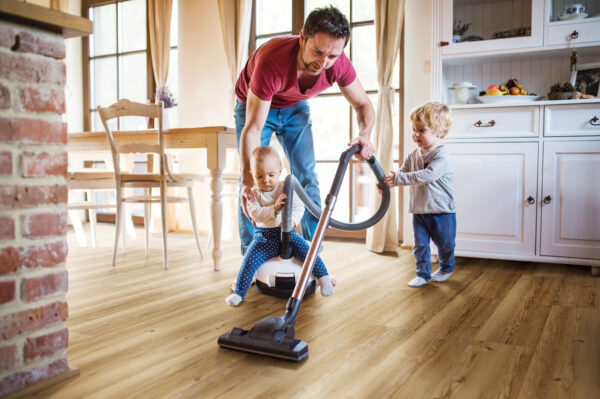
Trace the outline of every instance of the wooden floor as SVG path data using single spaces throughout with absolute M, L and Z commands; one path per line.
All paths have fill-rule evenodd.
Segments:
M 309 343 L 310 356 L 299 364 L 222 349 L 217 346 L 217 337 L 234 327 L 249 328 L 264 317 L 284 314 L 286 300 L 259 295 L 252 286 L 245 302 L 236 309 L 223 302 L 229 293 L 228 284 L 235 276 L 241 260 L 236 242 L 225 243 L 222 271 L 214 272 L 209 254 L 200 262 L 191 234 L 170 234 L 170 270 L 163 271 L 160 236 L 152 236 L 153 246 L 149 259 L 144 256 L 142 237 L 131 243 L 126 254 L 120 254 L 116 268 L 111 267 L 112 225 L 100 225 L 101 248 L 78 248 L 74 236 L 69 236 L 70 251 L 67 267 L 69 271 L 69 363 L 81 370 L 81 375 L 45 389 L 32 397 L 71 398 L 413 398 L 600 398 L 600 278 L 591 277 L 589 267 L 583 267 L 458 258 L 456 271 L 448 281 L 414 289 L 405 284 L 415 275 L 411 251 L 399 251 L 399 256 L 382 256 L 370 252 L 358 242 L 326 241 L 323 257 L 330 272 L 339 282 L 334 296 L 325 298 L 318 294 L 304 300 L 297 320 L 296 337 Z

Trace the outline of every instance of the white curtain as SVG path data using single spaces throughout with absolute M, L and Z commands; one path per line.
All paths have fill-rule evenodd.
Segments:
M 234 87 L 238 77 L 243 68 L 248 57 L 248 47 L 250 36 L 250 32 L 252 5 L 252 0 L 219 0 L 218 2 L 222 33 L 232 88 Z M 235 101 L 235 97 L 232 93 L 232 105 Z
M 170 42 L 170 30 L 172 10 L 172 0 L 148 0 L 148 21 L 150 41 L 151 57 L 157 89 L 161 88 L 166 84 L 169 66 Z
M 376 40 L 378 64 L 378 82 L 379 88 L 377 112 L 373 141 L 376 148 L 376 157 L 387 175 L 393 168 L 393 122 L 392 117 L 394 98 L 394 92 L 392 86 L 392 73 L 394 64 L 399 52 L 405 5 L 405 0 L 376 0 L 375 4 L 376 10 L 375 24 L 376 30 Z M 383 219 L 376 225 L 368 229 L 366 239 L 368 248 L 373 252 L 396 251 L 398 238 L 396 207 L 396 188 L 391 191 L 390 207 Z M 373 209 L 378 208 L 380 195 L 374 186 L 372 198 L 377 198 L 377 203 L 373 204 Z

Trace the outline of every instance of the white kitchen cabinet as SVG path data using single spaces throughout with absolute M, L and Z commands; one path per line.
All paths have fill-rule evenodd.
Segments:
M 466 121 L 483 115 L 502 122 L 514 107 L 471 106 L 455 106 L 453 111 L 456 121 L 444 141 L 450 153 L 454 172 L 453 179 L 456 193 L 457 221 L 456 255 L 464 256 L 587 265 L 600 268 L 600 126 L 593 123 L 595 114 L 600 120 L 600 99 L 586 101 L 538 102 L 536 106 L 524 105 L 514 115 L 526 126 L 506 135 L 501 131 L 495 134 L 478 135 Z M 534 124 L 532 130 L 525 121 L 535 120 L 539 114 L 539 125 Z M 523 118 L 528 113 L 532 118 Z
M 544 32 L 544 0 L 452 0 L 441 1 L 442 41 L 448 43 L 442 50 L 442 54 L 450 54 L 471 53 L 485 51 L 503 51 L 518 48 L 528 48 L 542 45 Z M 453 42 L 453 27 L 458 24 L 459 20 L 461 24 L 470 23 L 469 27 L 458 43 Z M 498 36 L 516 36 L 514 37 L 497 38 Z
M 444 140 L 452 157 L 457 207 L 456 255 L 463 256 L 559 263 L 593 266 L 600 273 L 600 99 L 561 101 L 518 101 L 518 97 L 507 97 L 503 103 L 479 104 L 474 93 L 466 105 L 452 105 L 454 124 Z M 565 19 L 559 15 L 572 0 L 433 0 L 433 35 L 434 47 L 431 66 L 431 98 L 449 104 L 454 91 L 449 89 L 456 82 L 470 82 L 481 92 L 492 84 L 501 85 L 514 77 L 531 93 L 546 96 L 551 86 L 557 82 L 566 83 L 571 79 L 571 58 L 582 64 L 600 62 L 600 0 L 579 0 L 585 5 L 587 14 Z M 452 27 L 457 22 L 471 24 L 465 35 L 480 36 L 483 40 L 452 43 Z M 516 37 L 494 39 L 498 32 L 520 31 Z
M 590 259 L 600 259 L 600 139 L 595 141 L 588 140 L 571 142 L 565 141 L 553 141 L 544 143 L 541 213 L 541 255 Z
M 575 107 L 569 104 L 561 105 L 546 105 L 545 110 L 544 136 L 600 136 L 600 104 L 596 103 L 583 103 Z
M 485 143 L 450 143 L 446 145 L 451 156 L 454 173 L 453 178 L 457 208 L 457 226 L 456 249 L 462 251 L 520 254 L 533 256 L 535 252 L 535 244 L 537 168 L 538 143 L 511 143 L 487 142 Z

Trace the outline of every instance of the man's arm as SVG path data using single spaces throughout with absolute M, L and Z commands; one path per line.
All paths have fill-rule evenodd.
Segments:
M 359 159 L 367 160 L 374 154 L 375 150 L 370 140 L 370 135 L 375 122 L 375 114 L 374 109 L 363 87 L 357 77 L 352 84 L 344 87 L 340 87 L 341 92 L 356 112 L 359 131 L 359 135 L 351 140 L 349 145 L 360 144 L 362 147 L 360 154 L 357 154 Z
M 246 103 L 246 115 L 245 124 L 241 134 L 239 152 L 240 156 L 242 180 L 242 208 L 245 214 L 250 218 L 246 205 L 246 198 L 250 195 L 250 190 L 253 185 L 253 180 L 250 171 L 250 159 L 253 150 L 260 145 L 260 134 L 267 118 L 271 102 L 262 100 L 249 90 Z

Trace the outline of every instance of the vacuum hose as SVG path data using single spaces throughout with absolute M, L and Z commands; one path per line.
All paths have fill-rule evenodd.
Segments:
M 282 209 L 281 245 L 280 256 L 284 259 L 290 259 L 292 250 L 290 243 L 292 227 L 292 211 L 293 191 L 297 194 L 311 214 L 315 216 L 317 219 L 321 217 L 322 210 L 313 201 L 294 175 L 289 174 L 284 181 L 284 192 L 287 197 L 285 204 Z M 374 225 L 384 216 L 388 209 L 390 201 L 390 190 L 388 185 L 384 183 L 385 173 L 373 155 L 367 161 L 378 182 L 378 186 L 382 189 L 382 198 L 378 209 L 370 218 L 361 222 L 353 223 L 342 222 L 331 218 L 328 224 L 329 226 L 340 230 L 355 231 L 366 229 Z M 341 154 L 337 171 L 329 194 L 326 200 L 334 200 L 342 184 L 345 173 L 349 162 L 354 154 L 360 153 L 361 145 L 353 145 Z

